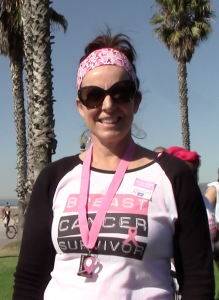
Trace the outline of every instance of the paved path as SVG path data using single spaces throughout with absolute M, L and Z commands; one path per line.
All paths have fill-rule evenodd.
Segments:
M 0 250 L 7 244 L 11 242 L 16 240 L 16 236 L 14 239 L 9 239 L 6 237 L 4 224 L 1 218 L 0 220 Z M 12 219 L 9 225 L 12 225 L 13 221 Z

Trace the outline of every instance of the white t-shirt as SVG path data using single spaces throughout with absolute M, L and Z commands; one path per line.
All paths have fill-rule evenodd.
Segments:
M 209 300 L 214 298 L 214 288 L 212 254 L 206 211 L 200 190 L 188 166 L 178 159 L 164 152 L 160 157 L 156 158 L 154 162 L 136 169 L 127 171 L 121 184 L 105 216 L 95 247 L 91 253 L 96 258 L 92 267 L 93 277 L 87 278 L 77 275 L 79 269 L 81 256 L 88 254 L 88 250 L 84 247 L 78 225 L 78 196 L 80 187 L 82 164 L 77 156 L 62 159 L 47 166 L 38 177 L 34 187 L 28 209 L 22 242 L 18 265 L 16 269 L 13 300 L 31 299 L 36 300 L 71 300 L 75 299 L 106 300 L 116 299 L 125 300 L 173 300 L 172 280 L 170 274 L 170 258 L 174 258 L 180 290 L 184 300 Z M 88 211 L 88 220 L 91 225 L 115 172 L 108 172 L 92 168 L 91 172 Z

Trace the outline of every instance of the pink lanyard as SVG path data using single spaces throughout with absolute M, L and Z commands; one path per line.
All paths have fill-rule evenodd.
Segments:
M 134 154 L 135 150 L 135 144 L 132 139 L 123 157 L 120 162 L 115 174 L 109 187 L 99 208 L 96 215 L 91 227 L 90 232 L 89 229 L 87 217 L 88 207 L 88 201 L 90 178 L 90 167 L 92 155 L 92 150 L 93 146 L 91 145 L 85 157 L 82 168 L 81 184 L 80 188 L 79 201 L 78 211 L 80 234 L 81 232 L 82 239 L 84 246 L 88 249 L 94 248 L 99 233 L 104 219 L 108 209 L 123 179 L 124 175 L 131 160 Z

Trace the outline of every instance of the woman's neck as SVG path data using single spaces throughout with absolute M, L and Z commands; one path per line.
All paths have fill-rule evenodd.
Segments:
M 116 170 L 124 154 L 130 143 L 131 139 L 131 137 L 128 138 L 118 143 L 110 143 L 104 144 L 94 140 L 93 143 L 93 151 L 92 166 L 97 168 L 111 170 Z
M 93 148 L 92 167 L 103 170 L 114 171 L 116 170 L 129 144 L 131 140 L 130 136 L 129 139 L 125 139 L 118 143 L 108 143 L 106 144 L 102 143 L 98 140 L 93 139 Z M 157 154 L 154 152 L 140 146 L 136 145 L 135 153 L 132 160 L 129 165 L 128 169 L 134 169 L 145 165 L 151 162 L 156 158 Z M 86 152 L 80 154 L 80 159 L 83 161 L 86 154 Z
M 131 140 L 131 137 L 128 138 L 117 143 L 105 143 L 101 142 L 94 137 L 92 140 L 93 144 L 93 150 L 92 161 L 91 166 L 99 169 L 112 170 L 116 170 Z M 81 156 L 82 161 L 86 153 L 84 153 L 83 157 L 81 154 Z

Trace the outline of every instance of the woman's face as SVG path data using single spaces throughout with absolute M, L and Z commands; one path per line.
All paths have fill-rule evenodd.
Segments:
M 76 101 L 79 112 L 84 119 L 88 128 L 92 135 L 93 139 L 97 138 L 99 140 L 103 142 L 117 142 L 121 141 L 125 138 L 130 138 L 131 134 L 131 127 L 133 120 L 134 115 L 137 111 L 141 100 L 141 94 L 137 92 L 133 100 L 126 103 L 120 104 L 116 103 L 110 96 L 111 95 L 106 95 L 103 102 L 99 107 L 95 108 L 88 108 L 82 104 L 77 97 Z M 129 74 L 124 70 L 120 67 L 109 65 L 104 65 L 96 68 L 88 72 L 85 76 L 82 82 L 81 87 L 90 86 L 97 86 L 102 88 L 106 90 L 116 83 L 120 81 L 127 80 L 131 80 Z

